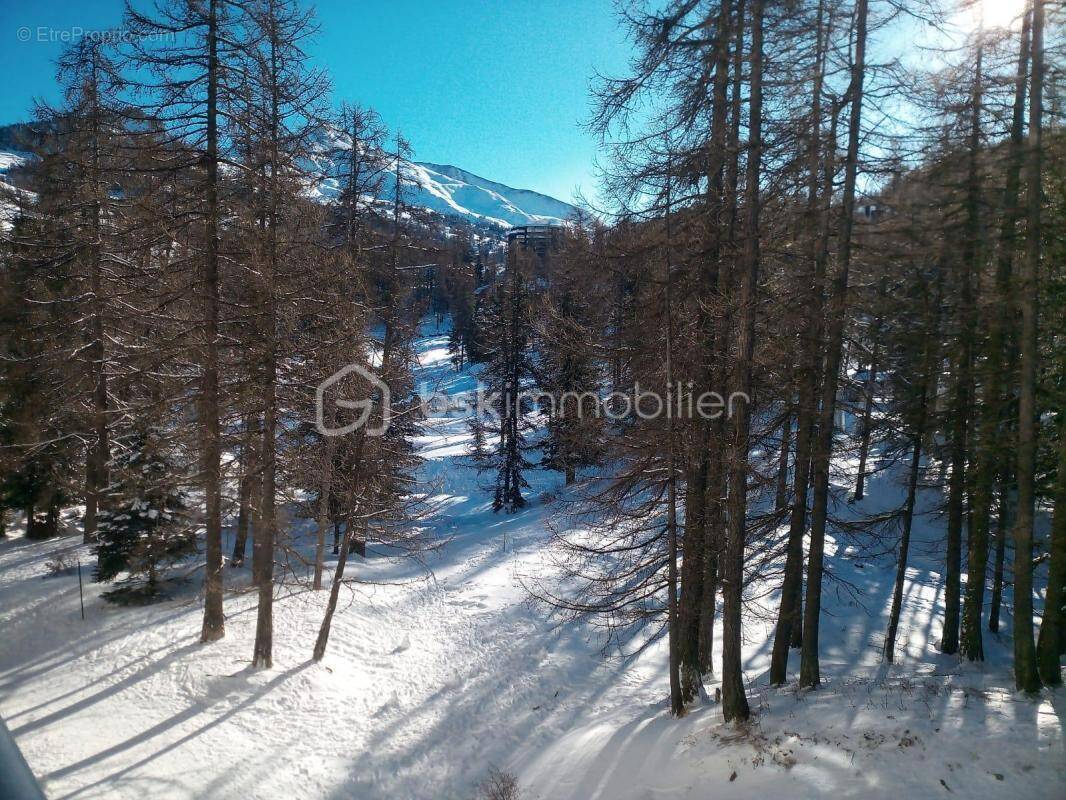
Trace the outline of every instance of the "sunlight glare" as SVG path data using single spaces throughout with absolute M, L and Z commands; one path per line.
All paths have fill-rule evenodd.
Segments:
M 983 16 L 983 25 L 986 30 L 992 30 L 998 28 L 1016 28 L 1020 26 L 1021 15 L 1026 6 L 1026 0 L 976 0 L 967 4 L 966 8 L 959 15 L 961 24 L 965 29 L 972 30 L 977 28 L 982 22 Z

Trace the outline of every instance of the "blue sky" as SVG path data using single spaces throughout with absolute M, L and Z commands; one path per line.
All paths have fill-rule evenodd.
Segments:
M 315 4 L 322 31 L 312 49 L 313 60 L 330 72 L 336 97 L 375 107 L 392 130 L 399 128 L 415 147 L 415 159 L 456 165 L 483 176 L 520 188 L 532 188 L 568 201 L 577 186 L 594 195 L 593 161 L 597 142 L 580 127 L 589 110 L 589 80 L 597 69 L 613 75 L 624 71 L 629 48 L 618 25 L 611 0 L 321 0 Z M 63 44 L 39 39 L 39 28 L 56 31 L 109 29 L 120 23 L 122 0 L 55 0 L 33 3 L 22 0 L 0 0 L 0 74 L 5 82 L 0 97 L 0 124 L 29 118 L 34 97 L 57 99 L 53 63 Z

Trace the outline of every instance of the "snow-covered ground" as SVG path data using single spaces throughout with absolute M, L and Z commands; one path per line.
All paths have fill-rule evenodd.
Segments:
M 8 151 L 0 151 L 0 235 L 10 230 L 22 208 L 32 204 L 36 198 L 35 194 L 27 190 L 18 188 L 11 184 L 10 172 L 22 167 L 31 156 L 25 153 Z
M 917 529 L 901 627 L 899 664 L 886 670 L 879 657 L 892 578 L 891 565 L 828 547 L 828 565 L 858 591 L 828 586 L 822 628 L 826 685 L 812 693 L 766 687 L 771 620 L 752 613 L 744 632 L 754 720 L 742 731 L 723 724 L 718 706 L 708 701 L 679 721 L 668 716 L 664 646 L 653 646 L 636 660 L 602 659 L 596 630 L 580 625 L 557 626 L 542 608 L 528 606 L 521 581 L 545 572 L 555 476 L 537 474 L 530 492 L 531 507 L 517 516 L 494 515 L 463 455 L 470 437 L 461 418 L 435 417 L 421 440 L 426 484 L 440 492 L 440 509 L 428 523 L 446 544 L 421 567 L 376 556 L 353 562 L 349 573 L 368 582 L 342 595 L 326 658 L 316 666 L 309 659 L 326 597 L 294 581 L 277 588 L 274 669 L 253 672 L 249 667 L 256 604 L 244 570 L 227 570 L 227 638 L 211 645 L 200 645 L 199 576 L 193 574 L 185 596 L 146 608 L 115 608 L 99 598 L 100 585 L 86 583 L 85 621 L 80 618 L 77 576 L 44 577 L 57 550 L 91 562 L 77 535 L 37 544 L 15 536 L 0 545 L 0 711 L 50 798 L 470 798 L 491 765 L 518 775 L 525 797 L 544 800 L 645 798 L 970 797 L 1054 798 L 1066 796 L 1066 691 L 1029 699 L 1015 695 L 1009 667 L 1009 632 L 986 643 L 989 660 L 978 669 L 937 654 L 942 583 L 932 520 L 923 516 Z M 422 379 L 456 394 L 472 390 L 474 377 L 450 370 L 443 333 L 429 330 L 421 343 Z M 888 476 L 879 476 L 861 510 L 895 504 L 899 493 Z M 292 525 L 295 543 L 311 533 L 305 521 Z

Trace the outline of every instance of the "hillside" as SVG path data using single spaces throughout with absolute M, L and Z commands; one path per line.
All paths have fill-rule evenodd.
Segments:
M 565 220 L 577 210 L 574 206 L 543 194 L 529 190 L 513 188 L 478 176 L 454 166 L 418 162 L 413 165 L 422 171 L 414 176 L 422 190 L 415 202 L 431 209 L 446 212 L 453 208 L 458 214 L 494 220 L 509 226 L 532 224 L 558 224 Z M 429 198 L 441 198 L 446 207 L 436 204 Z
M 404 203 L 446 216 L 453 216 L 499 228 L 533 224 L 560 224 L 577 210 L 574 206 L 533 191 L 514 188 L 479 177 L 457 167 L 408 161 L 400 168 Z M 334 198 L 340 190 L 335 167 L 324 158 L 315 165 L 325 176 L 313 190 L 313 196 L 323 200 Z M 395 164 L 385 172 L 379 198 L 388 203 L 395 195 Z
M 900 639 L 905 656 L 889 669 L 879 655 L 894 564 L 827 544 L 828 566 L 838 579 L 826 590 L 822 689 L 812 692 L 767 687 L 768 639 L 773 620 L 758 610 L 775 603 L 774 594 L 753 603 L 745 622 L 745 670 L 755 716 L 741 729 L 722 723 L 719 705 L 706 699 L 679 721 L 669 715 L 664 643 L 655 644 L 637 659 L 602 658 L 600 632 L 580 624 L 559 628 L 547 609 L 527 605 L 524 585 L 553 575 L 549 524 L 564 524 L 555 476 L 531 472 L 531 507 L 516 516 L 495 515 L 464 455 L 471 438 L 464 417 L 432 415 L 417 443 L 426 461 L 419 485 L 431 487 L 438 510 L 426 522 L 441 546 L 422 567 L 375 553 L 349 567 L 361 583 L 343 594 L 326 658 L 318 665 L 308 660 L 326 594 L 309 591 L 303 574 L 286 573 L 275 603 L 275 668 L 253 671 L 246 666 L 256 620 L 248 570 L 227 568 L 227 637 L 216 644 L 200 645 L 200 574 L 182 569 L 189 581 L 175 599 L 143 608 L 116 608 L 99 598 L 100 585 L 86 582 L 85 621 L 80 620 L 77 575 L 46 577 L 57 552 L 92 563 L 74 528 L 66 539 L 34 543 L 18 537 L 0 542 L 0 711 L 50 797 L 167 798 L 471 798 L 491 765 L 516 774 L 528 800 L 813 797 L 1053 798 L 1066 781 L 1065 698 L 1060 691 L 1029 700 L 1012 691 L 1009 629 L 987 641 L 989 660 L 978 669 L 937 653 L 942 583 L 936 546 L 941 524 L 925 513 L 916 529 L 916 555 L 908 572 Z M 440 387 L 456 398 L 474 389 L 476 372 L 453 372 L 446 348 L 447 332 L 429 326 L 419 341 L 418 383 Z M 881 472 L 855 514 L 893 506 L 899 497 L 898 473 Z M 311 521 L 294 519 L 288 545 L 305 554 L 311 545 Z
M 530 224 L 561 224 L 577 210 L 573 205 L 529 189 L 518 189 L 479 176 L 455 166 L 418 162 L 407 162 L 402 169 L 405 203 L 445 216 L 459 217 L 469 222 L 499 229 Z M 17 148 L 19 143 L 32 134 L 27 125 L 0 126 L 0 183 L 12 183 L 16 178 L 10 174 L 24 164 L 28 156 Z M 334 197 L 338 191 L 335 168 L 325 159 L 317 159 L 313 166 L 323 177 L 311 194 L 324 200 Z M 395 195 L 395 173 L 390 170 L 382 186 L 380 199 L 389 200 Z M 0 196 L 6 219 L 11 215 L 10 201 Z
M 0 151 L 0 233 L 7 231 L 12 225 L 17 216 L 20 205 L 24 206 L 33 202 L 35 196 L 32 192 L 14 185 L 15 178 L 11 175 L 13 171 L 17 172 L 25 163 L 28 156 L 18 151 Z

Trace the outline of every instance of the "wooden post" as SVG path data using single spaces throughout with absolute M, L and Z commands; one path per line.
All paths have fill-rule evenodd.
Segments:
M 81 569 L 80 558 L 77 563 L 79 586 L 79 597 L 81 613 L 81 618 L 84 622 L 85 617 L 84 604 L 82 574 Z

